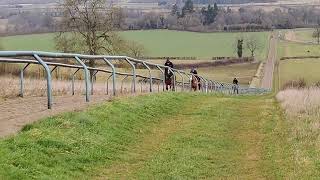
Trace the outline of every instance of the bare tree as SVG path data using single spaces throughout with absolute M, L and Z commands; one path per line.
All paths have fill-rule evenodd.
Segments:
M 256 56 L 255 55 L 255 52 L 260 49 L 260 42 L 258 38 L 256 37 L 258 36 L 250 35 L 249 35 L 246 40 L 246 46 L 247 48 L 250 52 L 252 57 Z
M 146 51 L 143 45 L 140 44 L 133 41 L 131 41 L 127 43 L 127 49 L 128 49 L 127 51 L 129 56 L 132 56 L 137 58 L 142 57 L 145 53 Z
M 314 29 L 312 37 L 316 39 L 318 44 L 320 44 L 320 24 L 318 24 L 318 25 L 314 27 Z
M 60 3 L 60 8 L 63 12 L 63 16 L 59 22 L 59 33 L 56 37 L 56 45 L 57 49 L 66 52 L 71 52 L 86 53 L 93 55 L 103 53 L 112 54 L 119 53 L 123 48 L 125 41 L 120 38 L 116 32 L 120 27 L 122 19 L 121 9 L 114 8 L 108 5 L 106 0 L 65 0 L 61 5 Z M 95 66 L 95 62 L 90 60 L 89 65 L 93 67 Z

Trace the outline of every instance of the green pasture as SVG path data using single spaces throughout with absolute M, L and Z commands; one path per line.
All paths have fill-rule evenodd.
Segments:
M 306 44 L 290 42 L 282 41 L 279 44 L 279 53 L 280 57 L 287 56 L 287 57 L 304 56 L 320 56 L 320 45 L 310 44 Z
M 295 29 L 294 32 L 297 39 L 298 40 L 308 42 L 317 42 L 317 40 L 316 39 L 312 37 L 314 30 L 315 29 L 302 28 L 304 29 Z
M 250 34 L 254 34 L 260 42 L 260 49 L 257 53 L 256 57 L 260 60 L 264 60 L 266 58 L 270 32 L 237 33 L 205 33 L 187 32 L 163 30 L 151 30 L 147 31 L 128 31 L 120 32 L 121 36 L 128 40 L 133 40 L 143 45 L 146 49 L 146 56 L 173 56 L 196 57 L 199 59 L 210 59 L 215 56 L 236 56 L 235 41 L 238 36 L 246 37 Z M 53 42 L 54 34 L 49 34 L 22 35 L 5 37 L 1 38 L 5 50 L 32 50 L 51 51 L 55 51 L 54 40 Z M 249 56 L 248 51 L 245 51 L 245 56 Z
M 210 79 L 216 80 L 221 82 L 232 83 L 233 79 L 236 78 L 238 79 L 240 84 L 244 85 L 248 85 L 251 81 L 256 72 L 259 65 L 259 63 L 245 63 L 243 64 L 235 64 L 223 66 L 212 67 L 198 68 L 197 70 L 200 75 L 202 75 L 207 78 Z
M 296 60 L 290 59 L 291 60 L 286 60 L 280 61 L 280 84 L 281 86 L 285 84 L 287 82 L 293 80 L 297 80 L 302 78 L 306 80 L 307 84 L 310 85 L 314 84 L 316 82 L 320 81 L 320 59 L 300 59 Z
M 198 72 L 198 74 L 208 79 L 216 80 L 222 82 L 232 82 L 235 77 L 238 79 L 240 84 L 244 85 L 248 85 L 251 81 L 256 72 L 259 65 L 259 64 L 260 63 L 257 62 L 253 63 L 245 63 L 233 64 L 217 66 L 203 67 L 196 68 Z M 174 65 L 175 64 L 184 64 L 193 63 L 192 61 L 186 60 L 173 60 Z M 164 64 L 166 60 L 152 60 L 153 63 Z M 197 62 L 202 63 L 209 62 L 211 61 L 198 60 Z M 191 69 L 182 69 L 189 73 Z M 147 74 L 147 72 L 143 73 L 140 74 L 148 75 Z M 144 70 L 142 70 L 137 70 L 137 72 L 140 72 Z M 177 76 L 177 79 L 180 80 L 179 76 Z

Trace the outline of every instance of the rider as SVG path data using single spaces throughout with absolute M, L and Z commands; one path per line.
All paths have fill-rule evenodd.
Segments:
M 169 72 L 169 68 L 165 68 L 165 81 L 168 82 L 166 81 L 171 81 L 171 77 L 173 74 L 170 70 Z M 168 67 L 173 68 L 174 67 L 173 64 L 169 59 L 168 57 L 164 65 Z M 168 86 L 166 86 L 167 91 L 168 90 Z
M 173 64 L 169 59 L 168 57 L 164 65 L 165 66 L 169 66 L 167 67 L 173 68 Z M 166 77 L 170 77 L 169 78 L 172 76 L 172 72 L 171 71 L 170 73 L 168 68 L 165 68 L 165 73 Z
M 239 94 L 239 89 L 238 82 L 237 78 L 234 78 L 233 83 L 233 92 L 237 94 Z
M 199 83 L 198 85 L 200 90 L 201 85 L 200 82 L 200 76 L 199 78 L 198 73 L 196 69 L 194 68 L 192 68 L 190 72 L 190 73 L 194 74 L 194 75 L 197 79 Z

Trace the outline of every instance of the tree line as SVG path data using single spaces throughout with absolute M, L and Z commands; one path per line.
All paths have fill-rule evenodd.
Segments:
M 203 32 L 226 31 L 258 31 L 276 29 L 285 29 L 305 27 L 312 27 L 318 24 L 318 18 L 320 15 L 320 10 L 314 7 L 299 7 L 284 9 L 277 8 L 272 11 L 266 11 L 262 9 L 253 9 L 244 7 L 236 10 L 235 9 L 219 7 L 217 3 L 201 8 L 196 8 L 191 0 L 187 0 L 182 7 L 175 3 L 172 7 L 170 14 L 165 15 L 162 13 L 158 13 L 152 12 L 138 15 L 132 12 L 128 14 L 128 19 L 124 24 L 126 29 L 162 29 L 183 30 Z M 134 17 L 136 18 L 130 18 L 130 16 Z
M 300 7 L 284 9 L 279 8 L 272 11 L 266 11 L 262 9 L 255 9 L 245 8 L 235 9 L 220 7 L 216 2 L 200 8 L 194 5 L 193 0 L 187 0 L 182 4 L 173 4 L 169 13 L 157 12 L 144 12 L 137 10 L 124 9 L 119 7 L 117 9 L 120 17 L 119 30 L 161 29 L 180 30 L 203 32 L 226 31 L 258 31 L 276 29 L 282 29 L 306 27 L 313 27 L 319 25 L 320 10 L 314 7 Z M 36 11 L 16 12 L 0 11 L 0 19 L 7 19 L 6 32 L 0 32 L 1 33 L 16 34 L 46 32 L 50 32 L 57 31 L 57 23 L 64 15 L 60 7 L 58 12 L 53 14 L 48 12 Z M 112 11 L 111 7 L 104 7 L 104 11 Z M 101 0 L 102 4 L 107 2 L 105 0 Z M 87 0 L 87 3 L 96 0 Z M 80 2 L 85 0 L 80 0 Z

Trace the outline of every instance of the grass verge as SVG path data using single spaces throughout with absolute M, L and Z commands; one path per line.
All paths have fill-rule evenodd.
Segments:
M 302 170 L 310 168 L 307 163 L 302 166 L 296 161 L 296 157 L 290 124 L 284 117 L 273 96 L 242 96 L 232 97 L 217 95 L 211 95 L 184 93 L 165 93 L 119 99 L 104 105 L 93 107 L 83 112 L 68 113 L 63 115 L 47 119 L 35 124 L 26 126 L 23 131 L 13 138 L 0 140 L 0 179 L 25 179 L 29 178 L 46 179 L 109 179 L 208 179 L 300 179 L 306 177 L 311 172 Z
M 51 178 L 63 179 L 70 178 L 85 178 L 99 166 L 109 164 L 114 161 L 119 161 L 121 152 L 128 151 L 128 145 L 138 142 L 140 136 L 149 129 L 148 127 L 157 124 L 160 120 L 176 113 L 179 109 L 174 107 L 183 106 L 184 102 L 191 98 L 191 96 L 170 94 L 162 94 L 154 96 L 144 96 L 119 100 L 101 106 L 95 107 L 83 112 L 69 113 L 55 117 L 46 119 L 38 123 L 26 126 L 21 133 L 14 137 L 0 141 L 0 179 L 15 179 L 38 178 L 42 179 Z

